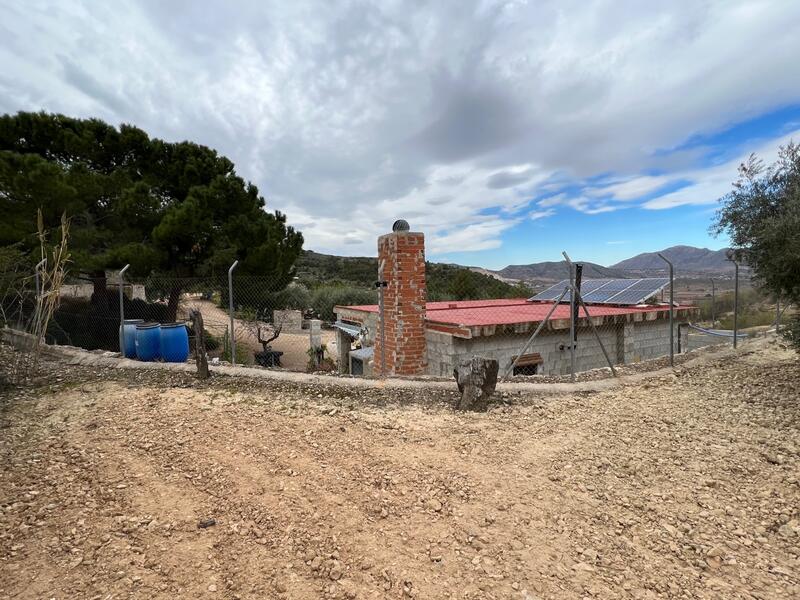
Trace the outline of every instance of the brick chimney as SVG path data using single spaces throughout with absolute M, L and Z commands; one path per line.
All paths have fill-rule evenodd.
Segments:
M 388 284 L 384 291 L 384 306 L 386 375 L 418 375 L 426 373 L 427 363 L 425 330 L 426 288 L 424 234 L 406 231 L 395 231 L 378 238 L 378 261 L 381 279 Z M 376 375 L 382 372 L 381 324 L 379 324 L 375 345 L 374 360 L 374 371 Z

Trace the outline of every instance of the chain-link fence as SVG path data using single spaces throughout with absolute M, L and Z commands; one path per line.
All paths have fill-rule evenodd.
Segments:
M 119 350 L 119 328 L 122 310 L 125 320 L 158 323 L 186 323 L 192 346 L 195 338 L 190 319 L 192 310 L 199 311 L 203 317 L 206 349 L 212 364 L 219 361 L 299 371 L 335 370 L 335 336 L 331 324 L 335 317 L 333 309 L 336 303 L 375 302 L 375 292 L 369 288 L 322 287 L 313 291 L 297 283 L 280 285 L 265 277 L 233 274 L 229 282 L 226 278 L 179 278 L 163 276 L 125 278 L 120 308 L 119 279 L 114 276 L 104 283 L 73 281 L 62 290 L 61 304 L 48 333 L 49 341 L 91 349 Z
M 751 302 L 743 308 L 732 290 L 716 296 L 710 307 L 714 318 L 707 319 L 708 307 L 701 302 L 670 305 L 668 286 L 644 304 L 633 306 L 585 303 L 569 292 L 578 282 L 566 285 L 562 297 L 536 303 L 526 297 L 477 300 L 438 300 L 418 307 L 392 295 L 382 311 L 378 303 L 379 291 L 374 285 L 277 283 L 265 277 L 238 275 L 234 268 L 229 277 L 182 278 L 155 275 L 145 278 L 124 278 L 120 295 L 120 277 L 112 272 L 106 280 L 73 277 L 61 288 L 60 303 L 46 334 L 47 342 L 96 350 L 120 351 L 120 319 L 150 323 L 185 323 L 191 347 L 196 342 L 190 316 L 193 309 L 203 314 L 205 346 L 211 363 L 222 362 L 301 371 L 332 371 L 359 376 L 406 374 L 451 377 L 457 363 L 476 355 L 497 359 L 501 377 L 568 376 L 588 370 L 639 363 L 717 343 L 733 344 L 733 327 L 719 326 L 732 320 L 750 326 Z M 36 277 L 18 268 L 3 275 L 0 302 L 2 325 L 23 329 L 36 301 Z M 788 307 L 778 304 L 767 308 L 773 312 L 778 326 Z M 380 341 L 381 321 L 389 338 Z M 576 270 L 563 273 L 574 282 Z

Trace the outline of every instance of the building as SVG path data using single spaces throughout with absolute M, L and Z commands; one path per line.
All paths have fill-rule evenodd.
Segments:
M 456 364 L 475 355 L 497 359 L 502 373 L 512 364 L 532 334 L 553 307 L 553 302 L 538 302 L 527 299 L 505 299 L 441 302 L 426 302 L 424 237 L 422 233 L 396 231 L 378 238 L 378 257 L 382 278 L 386 282 L 384 297 L 385 333 L 380 331 L 379 305 L 335 306 L 340 371 L 369 375 L 381 373 L 383 356 L 386 361 L 386 375 L 425 375 L 451 377 Z M 577 321 L 576 370 L 581 371 L 608 366 L 592 328 L 593 324 L 607 353 L 615 364 L 629 364 L 670 354 L 669 304 L 648 304 L 632 306 L 594 305 L 587 302 L 591 323 L 582 310 Z M 517 361 L 514 374 L 566 374 L 570 372 L 570 305 L 560 303 L 533 343 Z M 674 312 L 675 339 L 678 324 L 689 319 L 698 310 L 690 306 L 676 306 Z M 350 354 L 351 342 L 356 337 L 360 338 L 364 347 L 356 352 L 358 364 L 354 369 Z

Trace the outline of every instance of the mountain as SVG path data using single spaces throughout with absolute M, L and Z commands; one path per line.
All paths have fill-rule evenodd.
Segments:
M 427 263 L 429 296 L 433 299 L 475 295 L 479 291 L 481 297 L 508 297 L 524 295 L 524 291 L 514 286 L 518 281 L 537 287 L 543 284 L 559 281 L 568 278 L 567 263 L 550 261 L 523 265 L 510 265 L 498 270 L 439 263 Z M 304 250 L 295 265 L 299 280 L 310 288 L 326 283 L 371 287 L 377 276 L 377 259 L 373 257 L 344 257 L 323 254 Z M 661 252 L 674 263 L 676 278 L 685 277 L 694 278 L 712 275 L 725 275 L 729 277 L 733 269 L 732 263 L 726 260 L 726 248 L 717 251 L 689 246 L 673 246 Z M 667 265 L 653 252 L 640 254 L 607 267 L 592 262 L 583 262 L 583 277 L 587 279 L 663 275 Z
M 568 278 L 569 272 L 565 261 L 558 262 L 544 262 L 525 265 L 510 265 L 494 273 L 501 278 L 528 281 L 558 281 Z M 605 267 L 595 263 L 576 261 L 583 263 L 583 277 L 588 279 L 601 278 L 620 278 L 626 275 L 618 269 Z
M 727 249 L 713 250 L 688 246 L 673 246 L 660 252 L 673 263 L 676 273 L 720 273 L 732 271 L 734 268 L 731 262 L 727 260 L 726 255 Z M 665 262 L 654 252 L 640 254 L 612 265 L 612 269 L 643 272 L 652 271 L 662 271 L 667 268 Z

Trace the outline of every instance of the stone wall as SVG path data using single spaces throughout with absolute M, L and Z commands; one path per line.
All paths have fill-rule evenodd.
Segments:
M 285 309 L 287 310 L 274 310 L 274 324 L 277 326 L 282 326 L 282 331 L 287 332 L 298 332 L 302 330 L 303 320 L 301 311 L 299 310 Z
M 63 298 L 76 298 L 90 300 L 94 290 L 94 286 L 90 283 L 82 284 L 66 284 L 62 285 L 59 291 L 59 296 Z M 125 284 L 123 290 L 126 297 L 130 299 L 135 299 L 146 300 L 145 286 L 140 284 Z M 118 288 L 118 284 L 108 284 L 108 289 L 117 292 Z

